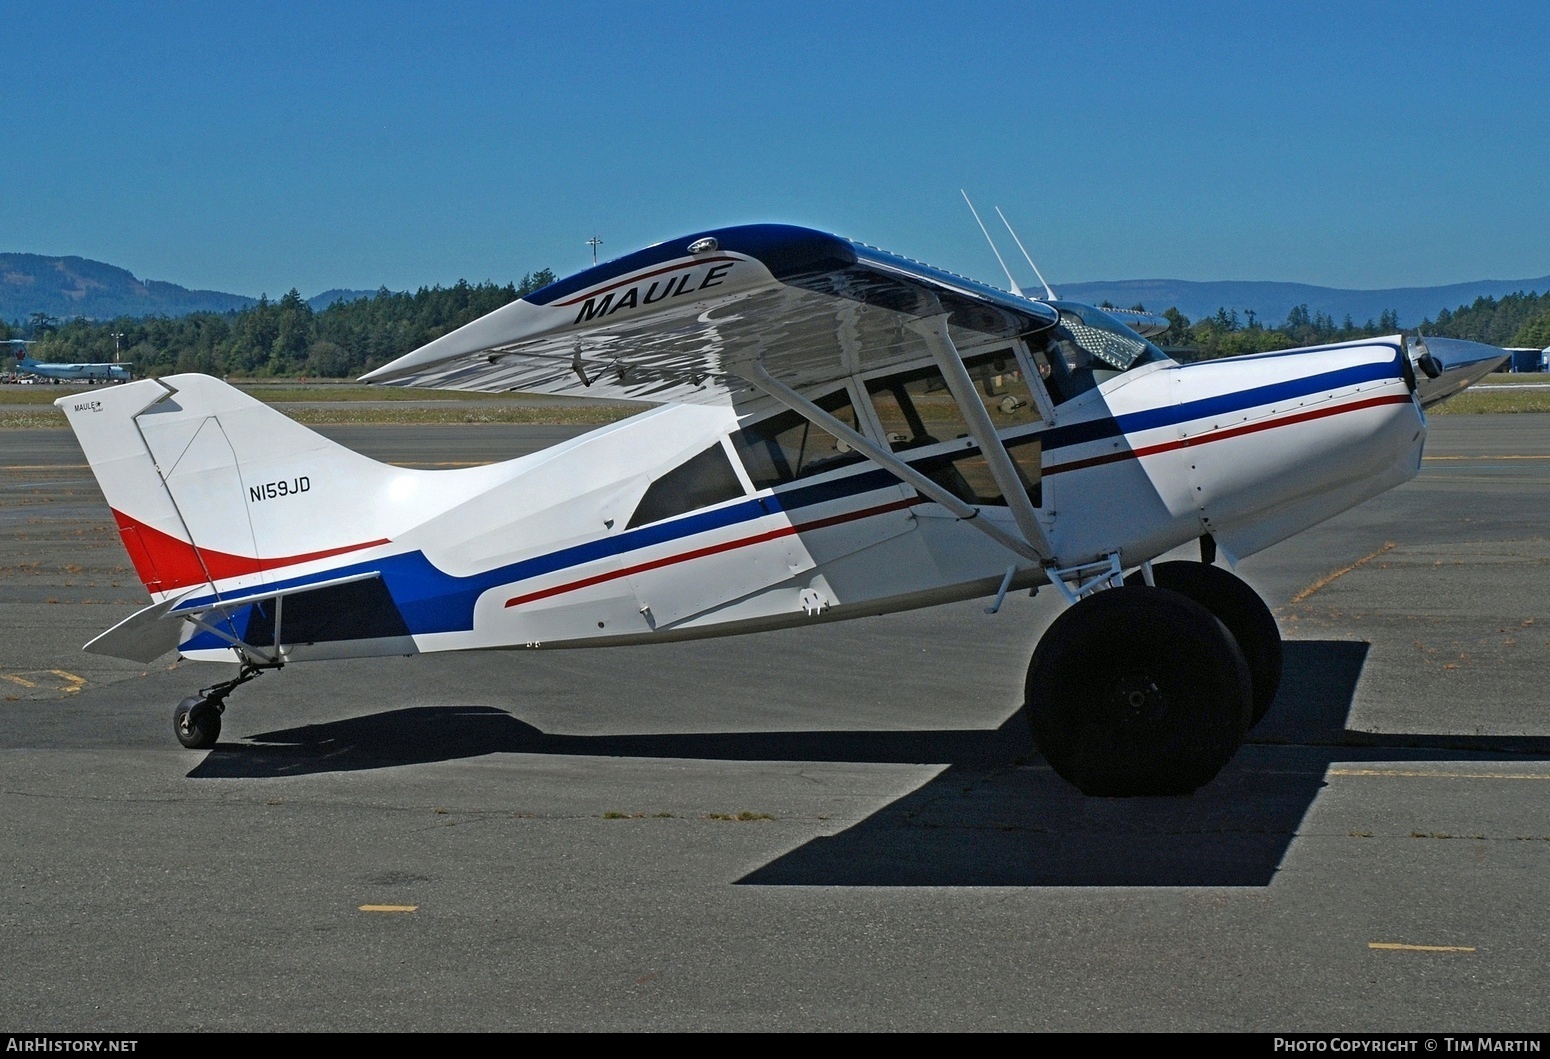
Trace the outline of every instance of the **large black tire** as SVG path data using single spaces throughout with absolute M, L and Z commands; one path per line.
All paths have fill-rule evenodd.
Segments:
M 1186 795 L 1212 779 L 1235 753 L 1249 724 L 1252 688 L 1247 665 L 1232 635 L 1209 611 L 1181 594 L 1158 588 L 1130 585 L 1101 591 L 1074 604 L 1049 627 L 1032 656 L 1025 689 L 1027 713 L 1036 745 L 1055 771 L 1090 796 Z
M 1283 643 L 1275 618 L 1261 597 L 1249 585 L 1226 569 L 1194 561 L 1174 561 L 1154 565 L 1152 569 L 1156 586 L 1180 593 L 1200 604 L 1217 617 L 1234 637 L 1248 665 L 1253 689 L 1253 702 L 1249 728 L 1256 726 L 1270 709 L 1280 686 L 1283 668 Z M 1127 579 L 1127 584 L 1143 582 L 1139 570 Z
M 174 728 L 177 739 L 186 749 L 209 749 L 217 743 L 222 725 L 221 710 L 198 697 L 189 697 L 180 702 L 174 712 Z

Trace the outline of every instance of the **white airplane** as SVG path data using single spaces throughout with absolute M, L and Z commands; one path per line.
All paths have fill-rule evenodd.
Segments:
M 12 342 L 16 346 L 13 370 L 20 374 L 27 374 L 57 382 L 85 381 L 90 383 L 111 382 L 127 382 L 131 377 L 129 365 L 110 363 L 48 363 L 35 361 L 26 351 L 24 343 Z
M 477 468 L 431 471 L 386 466 L 333 443 L 214 378 L 179 374 L 61 400 L 153 603 L 86 645 L 86 650 L 147 662 L 173 649 L 190 659 L 241 663 L 239 674 L 179 703 L 174 728 L 185 747 L 214 746 L 230 690 L 264 671 L 298 661 L 471 649 L 576 647 L 665 642 L 844 619 L 961 600 L 1053 585 L 1071 604 L 1039 641 L 1026 677 L 1026 705 L 1038 746 L 1054 769 L 1092 795 L 1185 793 L 1212 779 L 1276 696 L 1282 641 L 1265 603 L 1213 558 L 1236 562 L 1416 475 L 1425 437 L 1424 388 L 1401 336 L 1180 366 L 1117 317 L 1085 305 L 1015 295 L 832 235 L 778 224 L 723 228 L 656 245 L 547 286 L 364 376 L 376 384 L 626 398 L 660 406 L 533 455 Z M 1486 363 L 1416 351 L 1425 368 L 1451 386 Z M 1198 539 L 1204 561 L 1152 564 L 1153 558 Z M 1161 330 L 1165 319 L 1134 315 L 1139 330 Z

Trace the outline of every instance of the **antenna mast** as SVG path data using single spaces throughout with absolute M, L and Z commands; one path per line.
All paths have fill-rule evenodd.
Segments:
M 1040 282 L 1044 287 L 1049 301 L 1055 301 L 1059 298 L 1045 279 L 998 206 L 996 211 L 1026 259 L 1034 271 Z
M 592 249 L 592 257 L 594 266 L 598 265 L 597 248 L 603 242 L 594 231 L 594 235 L 586 242 Z
M 965 190 L 959 190 L 979 226 L 1008 279 L 1012 291 L 1020 296 L 1027 297 L 1016 281 L 999 252 L 974 207 Z

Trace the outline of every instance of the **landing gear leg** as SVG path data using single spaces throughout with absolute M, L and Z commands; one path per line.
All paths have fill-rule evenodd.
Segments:
M 1235 753 L 1247 729 L 1251 708 L 1251 682 L 1244 656 L 1226 627 L 1204 607 L 1175 591 L 1144 585 L 1123 585 L 1080 599 L 1052 624 L 1034 651 L 1025 686 L 1027 712 L 1036 745 L 1055 771 L 1090 796 L 1186 795 L 1211 780 Z
M 217 743 L 221 729 L 225 698 L 237 687 L 259 676 L 263 671 L 263 667 L 245 663 L 237 677 L 202 690 L 197 695 L 186 698 L 179 703 L 174 712 L 174 732 L 181 745 L 190 749 L 209 749 Z

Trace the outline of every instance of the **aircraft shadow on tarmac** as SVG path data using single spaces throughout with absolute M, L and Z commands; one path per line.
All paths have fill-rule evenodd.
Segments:
M 740 761 L 825 761 L 949 766 L 925 784 L 837 835 L 815 838 L 736 881 L 756 885 L 961 886 L 1264 886 L 1272 880 L 1332 761 L 1550 760 L 1550 739 L 1529 737 L 1375 735 L 1345 728 L 1368 646 L 1345 641 L 1287 641 L 1282 688 L 1270 713 L 1221 776 L 1188 798 L 1088 799 L 1045 767 L 1034 752 L 1021 709 L 995 730 L 749 732 L 600 736 L 550 735 L 493 707 L 425 706 L 259 734 L 242 743 L 221 743 L 189 774 L 191 778 L 261 778 L 374 769 L 503 753 Z M 1287 755 L 1283 766 L 1263 767 L 1277 754 Z

